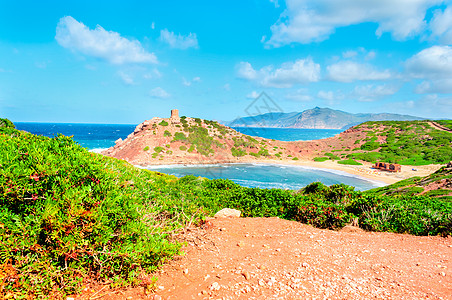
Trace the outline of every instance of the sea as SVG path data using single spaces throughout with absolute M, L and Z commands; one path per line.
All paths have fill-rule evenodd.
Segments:
M 150 166 L 149 169 L 181 177 L 187 175 L 201 176 L 212 179 L 220 178 L 229 179 L 243 186 L 265 188 L 276 188 L 297 190 L 315 181 L 319 181 L 327 185 L 342 183 L 353 186 L 358 190 L 366 190 L 386 185 L 384 183 L 349 174 L 345 172 L 300 166 L 272 164 L 241 164 L 192 165 L 182 165 Z M 136 125 L 130 124 L 91 124 L 69 123 L 44 123 L 16 122 L 16 129 L 27 131 L 34 134 L 52 137 L 61 134 L 68 136 L 72 136 L 74 140 L 82 146 L 93 152 L 99 152 L 114 145 L 116 140 L 120 138 L 124 139 L 135 129 Z M 237 127 L 236 130 L 245 134 L 278 140 L 289 141 L 323 139 L 339 134 L 342 130 L 306 129 L 263 128 Z

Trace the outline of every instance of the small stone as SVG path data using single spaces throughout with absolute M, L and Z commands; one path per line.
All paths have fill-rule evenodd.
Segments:
M 245 245 L 246 244 L 242 241 L 241 241 L 236 245 L 239 247 L 244 247 Z
M 302 262 L 302 267 L 308 268 L 309 266 L 309 264 L 305 262 L 303 264 Z
M 208 294 L 208 291 L 204 290 L 203 291 L 202 289 L 201 294 L 206 295 Z
M 159 295 L 154 295 L 153 298 L 153 300 L 162 300 L 162 297 Z
M 242 275 L 246 278 L 244 279 L 249 280 L 251 277 L 249 272 L 245 271 L 246 272 L 242 272 Z
M 217 218 L 238 217 L 236 218 L 240 217 L 241 213 L 241 211 L 239 210 L 227 208 L 224 208 L 216 213 L 215 216 Z
M 69 297 L 67 297 L 66 300 L 75 300 L 75 298 Z
M 220 285 L 216 282 L 213 282 L 210 287 L 210 290 L 214 291 L 218 291 L 220 289 Z
M 183 272 L 184 274 L 188 274 L 188 269 L 184 269 Z
M 446 277 L 446 273 L 444 272 L 440 272 L 439 275 L 444 277 L 445 275 Z
M 163 290 L 166 288 L 162 285 L 161 285 L 157 287 L 159 288 L 157 289 Z
M 208 273 L 204 278 L 204 280 L 206 280 L 211 277 Z

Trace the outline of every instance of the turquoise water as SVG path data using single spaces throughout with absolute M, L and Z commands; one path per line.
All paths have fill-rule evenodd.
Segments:
M 327 185 L 337 184 L 342 183 L 353 186 L 359 190 L 366 190 L 385 185 L 382 183 L 371 181 L 339 171 L 327 171 L 321 169 L 290 165 L 268 164 L 219 164 L 217 165 L 175 166 L 154 166 L 148 167 L 148 169 L 181 177 L 187 175 L 192 175 L 215 179 L 220 178 L 229 179 L 243 186 L 265 188 L 276 188 L 298 190 L 315 181 L 319 181 Z
M 283 128 L 267 128 L 245 127 L 231 127 L 234 129 L 244 134 L 283 141 L 315 140 L 320 139 L 331 137 L 342 132 L 344 130 L 330 129 L 305 129 Z
M 328 185 L 339 183 L 355 186 L 358 190 L 365 190 L 373 188 L 382 184 L 349 175 L 343 172 L 330 171 L 293 166 L 246 164 L 224 164 L 226 165 L 156 167 L 152 169 L 162 172 L 175 175 L 179 177 L 187 175 L 203 176 L 209 178 L 228 178 L 243 186 L 267 188 L 299 189 L 314 181 L 320 181 Z M 19 123 L 14 123 L 18 129 L 41 135 L 52 137 L 60 133 L 71 137 L 81 145 L 93 151 L 98 151 L 113 146 L 115 141 L 119 138 L 125 139 L 134 129 L 137 125 L 93 124 L 76 124 L 36 123 Z M 310 140 L 330 137 L 338 134 L 341 130 L 297 129 L 263 128 L 236 128 L 243 133 L 272 139 L 289 141 L 300 140 Z

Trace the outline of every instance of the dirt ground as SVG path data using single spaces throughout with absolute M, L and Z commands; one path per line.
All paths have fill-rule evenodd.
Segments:
M 146 295 L 139 288 L 122 291 L 106 291 L 96 294 L 96 298 L 103 299 L 452 299 L 452 238 L 430 237 L 422 237 L 400 234 L 365 232 L 355 227 L 347 227 L 340 231 L 322 230 L 298 223 L 277 218 L 219 218 L 209 220 L 203 228 L 194 228 L 186 232 L 183 236 L 187 244 L 184 248 L 185 255 L 179 257 L 163 267 L 157 275 L 159 279 L 154 293 Z

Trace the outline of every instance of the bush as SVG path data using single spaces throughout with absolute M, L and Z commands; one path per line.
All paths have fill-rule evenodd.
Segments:
M 315 157 L 313 160 L 317 162 L 323 162 L 330 159 L 328 158 L 330 157 Z
M 165 149 L 163 147 L 157 146 L 158 147 L 154 147 L 155 154 L 156 153 L 160 153 Z
M 168 126 L 169 125 L 167 121 L 163 120 L 158 124 L 161 126 Z
M 182 145 L 182 146 L 179 147 L 180 150 L 183 151 L 187 150 L 187 147 Z
M 66 137 L 59 135 L 52 139 L 17 131 L 15 136 L 0 134 L 2 149 L 0 153 L 0 227 L 0 253 L 3 269 L 0 279 L 1 293 L 16 299 L 31 298 L 64 298 L 65 295 L 78 292 L 85 277 L 111 280 L 117 285 L 141 284 L 140 273 L 152 273 L 159 264 L 178 253 L 179 245 L 169 241 L 168 232 L 183 226 L 185 222 L 176 211 L 186 204 L 173 205 L 180 199 L 160 195 L 159 189 L 175 178 L 167 176 L 161 177 L 150 171 L 138 169 L 125 162 L 89 152 Z M 192 214 L 191 206 L 186 206 L 183 212 Z
M 148 151 L 149 150 L 149 146 L 145 146 L 143 150 L 144 151 Z
M 173 141 L 186 141 L 187 139 L 187 138 L 184 133 L 180 132 L 176 132 L 174 135 Z
M 337 162 L 338 164 L 351 165 L 362 165 L 362 163 L 360 163 L 352 159 L 347 159 L 345 160 L 341 160 Z
M 165 130 L 164 133 L 164 137 L 170 137 L 173 135 L 167 130 Z

